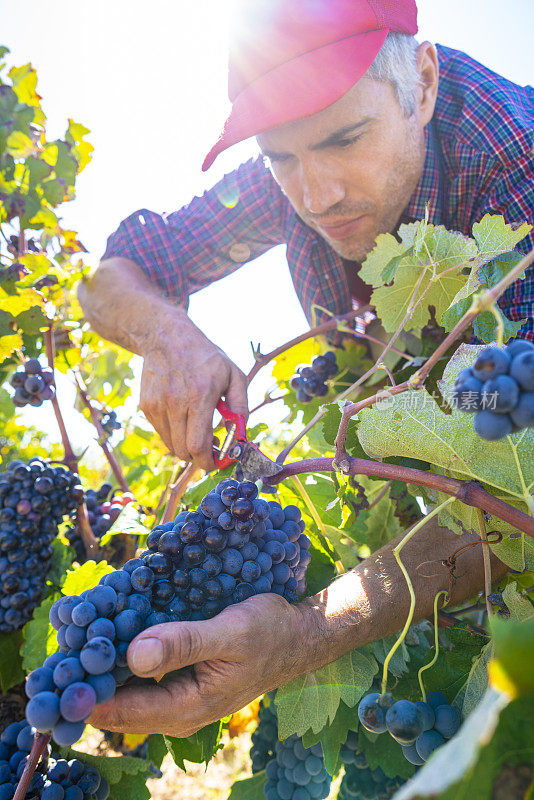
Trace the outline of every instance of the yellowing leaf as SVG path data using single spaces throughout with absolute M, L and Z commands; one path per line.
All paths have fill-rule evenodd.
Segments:
M 22 348 L 23 342 L 20 333 L 9 335 L 0 336 L 0 364 L 4 361 L 17 349 Z
M 40 96 L 36 93 L 37 77 L 36 70 L 32 68 L 31 63 L 18 67 L 12 67 L 8 74 L 12 81 L 13 87 L 20 103 L 22 103 L 33 106 L 39 106 Z
M 25 158 L 31 155 L 35 151 L 35 146 L 32 140 L 27 135 L 20 131 L 13 131 L 9 136 L 7 140 L 7 151 L 15 158 Z

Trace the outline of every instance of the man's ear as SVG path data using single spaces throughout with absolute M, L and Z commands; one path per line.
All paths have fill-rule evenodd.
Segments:
M 439 79 L 439 66 L 436 48 L 432 43 L 426 41 L 419 45 L 417 55 L 417 64 L 419 73 L 420 83 L 417 94 L 417 107 L 419 116 L 422 123 L 425 127 L 429 123 L 433 115 L 437 96 Z

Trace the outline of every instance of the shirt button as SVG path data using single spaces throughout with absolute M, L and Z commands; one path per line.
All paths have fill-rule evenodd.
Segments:
M 236 262 L 242 262 L 247 260 L 250 258 L 251 252 L 250 248 L 247 244 L 243 243 L 236 243 L 230 248 L 229 253 L 231 259 Z

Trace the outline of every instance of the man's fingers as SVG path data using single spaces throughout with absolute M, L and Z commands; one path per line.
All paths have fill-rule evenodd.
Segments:
M 187 420 L 186 445 L 191 455 L 193 461 L 195 465 L 209 471 L 214 469 L 213 450 L 213 416 L 214 406 L 208 405 L 203 405 L 196 408 L 190 407 L 188 411 Z
M 111 700 L 96 706 L 88 721 L 93 726 L 102 729 L 114 731 L 126 731 L 133 734 L 160 733 L 182 736 L 187 736 L 204 724 L 201 717 L 198 723 L 200 698 L 197 683 L 192 675 L 175 676 L 169 685 L 126 687 L 119 689 Z
M 223 620 L 219 619 L 196 622 L 177 622 L 160 624 L 146 630 L 134 639 L 128 649 L 128 664 L 133 672 L 142 677 L 157 677 L 197 662 L 225 657 L 229 650 L 228 636 L 229 632 Z
M 246 378 L 242 372 L 237 368 L 233 368 L 231 372 L 229 384 L 225 394 L 225 398 L 228 406 L 235 413 L 242 414 L 247 420 L 249 414 L 247 394 L 247 389 Z

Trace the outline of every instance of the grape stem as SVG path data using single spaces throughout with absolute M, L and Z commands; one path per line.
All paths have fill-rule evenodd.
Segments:
M 38 733 L 34 739 L 30 753 L 23 772 L 13 796 L 13 800 L 23 800 L 27 793 L 29 786 L 38 764 L 46 751 L 51 738 L 50 734 Z
M 111 448 L 106 440 L 106 435 L 99 419 L 98 414 L 91 401 L 88 394 L 86 385 L 78 369 L 73 369 L 73 373 L 77 388 L 83 403 L 89 411 L 93 425 L 94 425 L 98 434 L 98 442 L 122 491 L 126 493 L 130 491 L 128 484 L 118 461 Z
M 481 509 L 509 523 L 519 530 L 534 538 L 534 518 L 488 492 L 475 480 L 465 481 L 427 471 L 380 462 L 352 457 L 349 457 L 348 475 L 367 475 L 400 481 L 427 487 L 453 496 L 452 498 L 460 501 L 472 507 Z M 269 479 L 269 483 L 276 484 L 290 476 L 314 472 L 334 472 L 336 469 L 333 458 L 315 458 L 302 460 L 285 465 L 277 475 Z
M 432 667 L 436 663 L 439 652 L 438 627 L 438 605 L 440 597 L 443 595 L 445 599 L 442 608 L 448 601 L 448 595 L 447 591 L 443 590 L 436 594 L 434 601 L 434 643 L 435 651 L 432 660 L 427 664 L 421 667 L 418 672 L 418 679 L 421 690 L 422 698 L 423 702 L 426 702 L 426 693 L 422 678 L 422 673 Z
M 398 638 L 388 653 L 384 661 L 381 689 L 381 695 L 385 694 L 387 690 L 387 682 L 388 666 L 392 657 L 404 640 L 413 619 L 416 602 L 415 594 L 412 582 L 408 573 L 400 557 L 401 550 L 422 527 L 442 510 L 447 507 L 453 502 L 455 498 L 449 497 L 414 525 L 396 546 L 393 550 L 393 554 L 405 578 L 408 588 L 410 596 L 410 606 L 407 618 L 404 626 Z

